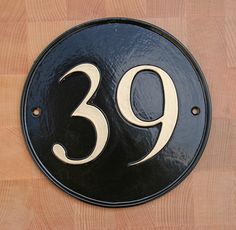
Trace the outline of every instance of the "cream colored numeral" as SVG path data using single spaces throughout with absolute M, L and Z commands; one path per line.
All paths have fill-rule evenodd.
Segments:
M 120 111 L 123 116 L 128 122 L 141 127 L 151 127 L 156 125 L 162 122 L 162 125 L 158 140 L 156 142 L 152 150 L 142 159 L 138 161 L 128 164 L 131 165 L 136 165 L 145 161 L 151 158 L 159 152 L 166 144 L 169 140 L 172 134 L 176 124 L 178 113 L 178 106 L 177 95 L 175 87 L 169 75 L 162 69 L 155 66 L 147 65 L 142 65 L 133 68 L 127 71 L 122 78 L 118 86 L 117 93 L 117 101 Z M 156 73 L 160 76 L 163 85 L 164 95 L 164 112 L 162 116 L 156 120 L 152 121 L 144 121 L 135 116 L 132 109 L 131 104 L 130 96 L 132 83 L 137 73 L 144 70 L 150 70 Z
M 118 106 L 122 115 L 129 123 L 142 127 L 151 127 L 156 125 L 162 123 L 160 134 L 153 148 L 143 159 L 129 164 L 130 165 L 137 165 L 151 158 L 159 152 L 166 144 L 169 140 L 174 130 L 176 124 L 178 113 L 178 103 L 176 89 L 170 77 L 165 71 L 158 67 L 149 65 L 141 65 L 128 70 L 121 79 L 117 91 L 117 100 Z M 97 89 L 100 81 L 100 73 L 95 65 L 87 63 L 85 64 L 80 64 L 68 71 L 65 75 L 60 78 L 60 82 L 74 72 L 83 72 L 88 76 L 91 82 L 91 86 L 89 91 L 85 98 L 72 114 L 71 116 L 80 116 L 89 119 L 93 124 L 95 128 L 97 136 L 95 147 L 91 154 L 86 158 L 79 160 L 75 160 L 69 159 L 66 155 L 66 149 L 59 143 L 54 143 L 52 150 L 56 157 L 58 157 L 63 162 L 76 165 L 88 163 L 96 158 L 100 155 L 104 148 L 108 139 L 108 124 L 104 115 L 101 110 L 94 106 L 88 104 L 89 99 L 91 98 Z M 144 121 L 138 118 L 133 112 L 130 99 L 132 83 L 137 73 L 144 70 L 150 70 L 156 73 L 160 76 L 163 85 L 164 95 L 164 112 L 161 117 L 153 121 Z
M 66 149 L 62 145 L 58 143 L 54 144 L 52 150 L 56 157 L 57 157 L 62 161 L 66 163 L 76 165 L 88 163 L 98 157 L 104 148 L 108 139 L 108 125 L 105 117 L 101 110 L 93 106 L 88 104 L 89 99 L 92 97 L 98 87 L 100 80 L 100 75 L 99 70 L 92 64 L 85 64 L 80 64 L 68 71 L 65 75 L 60 78 L 60 82 L 70 74 L 76 72 L 82 72 L 86 74 L 89 78 L 91 82 L 91 86 L 89 92 L 81 103 L 74 111 L 71 116 L 77 116 L 86 118 L 90 120 L 93 124 L 95 128 L 96 132 L 96 136 L 97 138 L 95 146 L 91 154 L 87 157 L 83 159 L 78 160 L 74 160 L 70 159 L 66 156 Z

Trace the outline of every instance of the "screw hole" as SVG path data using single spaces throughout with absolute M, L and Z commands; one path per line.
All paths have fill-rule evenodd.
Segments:
M 35 117 L 39 117 L 41 114 L 41 110 L 38 106 L 36 109 L 35 107 L 32 111 L 32 115 Z
M 194 116 L 196 116 L 200 114 L 200 108 L 196 106 L 192 108 L 191 111 Z

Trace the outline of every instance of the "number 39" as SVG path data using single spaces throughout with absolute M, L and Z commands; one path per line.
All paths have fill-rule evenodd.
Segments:
M 141 127 L 151 127 L 161 123 L 162 125 L 159 137 L 150 152 L 142 159 L 135 162 L 129 163 L 129 165 L 137 165 L 151 158 L 159 152 L 166 144 L 169 140 L 172 134 L 176 124 L 178 113 L 178 101 L 175 87 L 169 75 L 163 70 L 158 67 L 150 65 L 141 65 L 128 70 L 121 79 L 117 89 L 117 101 L 118 107 L 123 117 L 131 124 Z M 79 106 L 74 111 L 71 116 L 80 116 L 89 119 L 93 124 L 95 128 L 97 137 L 95 147 L 89 156 L 84 159 L 74 160 L 69 159 L 66 155 L 66 149 L 61 144 L 57 143 L 53 145 L 52 151 L 58 159 L 66 163 L 76 165 L 88 163 L 98 157 L 103 150 L 108 140 L 108 134 L 109 130 L 107 121 L 102 111 L 98 108 L 92 105 L 88 104 L 89 99 L 93 96 L 99 85 L 100 79 L 100 74 L 98 69 L 95 65 L 88 63 L 77 65 L 60 78 L 60 82 L 74 72 L 83 72 L 88 76 L 91 82 L 91 86 L 89 92 Z M 164 95 L 164 112 L 161 117 L 153 121 L 144 121 L 139 119 L 133 112 L 130 100 L 131 89 L 132 83 L 137 73 L 144 70 L 151 70 L 159 75 L 163 85 Z

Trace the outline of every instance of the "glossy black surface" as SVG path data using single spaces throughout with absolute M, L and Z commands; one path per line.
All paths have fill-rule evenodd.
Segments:
M 31 153 L 39 166 L 50 179 L 65 191 L 78 198 L 96 204 L 114 207 L 136 205 L 161 195 L 175 186 L 189 173 L 199 158 L 205 146 L 210 126 L 210 103 L 205 80 L 199 68 L 191 56 L 175 38 L 158 28 L 139 21 L 123 19 L 105 19 L 92 22 L 73 28 L 62 35 L 51 44 L 40 56 L 32 68 L 23 94 L 22 105 L 22 122 L 24 134 Z M 161 125 L 148 128 L 141 128 L 128 123 L 121 115 L 117 107 L 116 98 L 117 85 L 124 73 L 135 66 L 146 64 L 160 67 L 170 75 L 177 91 L 179 111 L 177 124 L 170 140 L 167 144 L 156 156 L 140 165 L 129 167 L 128 163 L 141 159 L 151 150 L 160 132 Z M 51 151 L 53 143 L 60 142 L 67 147 L 69 157 L 77 159 L 86 157 L 95 145 L 96 135 L 94 128 L 90 121 L 80 117 L 70 117 L 71 114 L 84 98 L 89 90 L 90 82 L 84 73 L 75 73 L 60 84 L 58 79 L 70 69 L 81 63 L 93 63 L 99 68 L 101 75 L 101 83 L 99 89 L 90 102 L 98 107 L 104 112 L 109 123 L 110 130 L 108 143 L 103 152 L 95 161 L 82 165 L 69 165 L 62 162 L 55 157 Z M 160 79 L 156 77 L 155 73 L 148 71 L 143 71 L 137 74 L 132 86 L 131 101 L 134 113 L 143 120 L 154 120 L 162 115 L 164 104 L 163 89 Z M 41 113 L 39 117 L 32 116 L 32 110 L 37 107 L 41 108 Z M 195 106 L 200 107 L 200 114 L 195 116 L 190 111 Z

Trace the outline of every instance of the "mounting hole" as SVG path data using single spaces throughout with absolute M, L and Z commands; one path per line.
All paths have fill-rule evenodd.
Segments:
M 32 110 L 32 115 L 35 117 L 39 117 L 41 114 L 41 109 L 38 107 L 34 108 Z
M 200 113 L 200 108 L 196 106 L 195 106 L 191 109 L 191 113 L 195 116 L 199 115 Z

